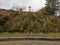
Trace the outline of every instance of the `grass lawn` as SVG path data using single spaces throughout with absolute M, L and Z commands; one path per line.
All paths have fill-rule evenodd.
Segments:
M 60 33 L 0 33 L 0 37 L 60 37 Z

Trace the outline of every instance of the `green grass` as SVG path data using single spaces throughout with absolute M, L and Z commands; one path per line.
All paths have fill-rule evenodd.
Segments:
M 0 37 L 60 37 L 60 33 L 0 33 Z

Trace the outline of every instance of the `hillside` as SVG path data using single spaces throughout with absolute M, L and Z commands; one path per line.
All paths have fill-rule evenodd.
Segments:
M 38 12 L 26 12 L 16 11 L 10 10 L 0 9 L 0 32 L 14 32 L 27 33 L 31 33 L 32 32 L 37 33 L 41 33 L 39 32 L 43 33 L 41 32 L 46 33 L 53 33 L 60 32 L 60 18 L 52 15 L 45 15 L 42 13 L 40 12 L 42 11 Z

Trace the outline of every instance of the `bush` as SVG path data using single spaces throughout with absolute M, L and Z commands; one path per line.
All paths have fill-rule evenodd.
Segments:
M 1 17 L 0 18 L 0 25 L 4 25 L 2 24 L 6 23 L 7 19 L 8 21 L 8 16 L 3 16 Z

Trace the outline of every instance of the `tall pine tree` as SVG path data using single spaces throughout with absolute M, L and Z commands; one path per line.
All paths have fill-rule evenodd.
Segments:
M 49 15 L 54 15 L 54 13 L 56 9 L 56 4 L 55 6 L 56 0 L 46 0 L 46 4 L 47 2 L 46 6 L 45 10 L 46 8 L 46 14 Z

